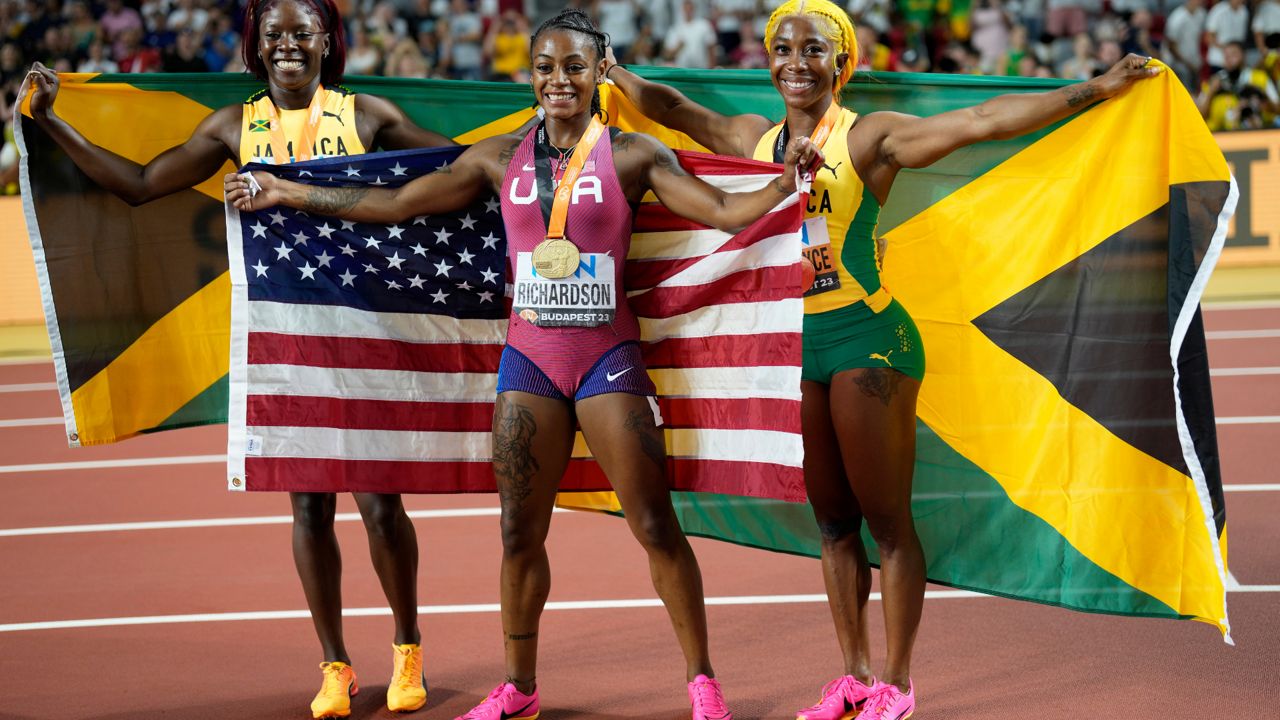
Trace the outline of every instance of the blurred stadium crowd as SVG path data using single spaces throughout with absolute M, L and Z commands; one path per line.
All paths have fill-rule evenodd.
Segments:
M 1276 127 L 1280 106 L 1280 0 L 841 0 L 859 28 L 860 69 L 1087 79 L 1104 70 L 1128 52 L 1159 57 L 1177 71 L 1214 131 Z M 697 68 L 764 68 L 768 58 L 760 41 L 768 15 L 782 0 L 336 0 L 348 26 L 348 74 L 523 81 L 528 75 L 528 41 L 531 25 L 567 4 L 585 7 L 610 36 L 619 62 Z M 242 72 L 239 30 L 246 0 L 0 0 L 0 112 L 9 141 L 12 106 L 28 65 L 36 60 L 61 72 Z M 0 159 L 0 187 L 9 186 L 15 152 L 8 141 Z

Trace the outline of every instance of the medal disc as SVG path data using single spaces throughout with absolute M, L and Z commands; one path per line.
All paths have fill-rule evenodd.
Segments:
M 532 254 L 533 267 L 540 276 L 550 279 L 562 279 L 570 276 L 576 271 L 579 265 L 579 250 L 573 243 L 566 239 L 560 238 L 547 238 L 535 247 Z
M 812 288 L 816 278 L 816 271 L 812 263 L 806 255 L 801 266 L 801 285 L 804 292 L 808 292 Z

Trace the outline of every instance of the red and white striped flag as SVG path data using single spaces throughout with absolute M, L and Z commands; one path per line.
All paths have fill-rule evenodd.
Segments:
M 346 222 L 279 208 L 252 214 L 227 209 L 233 298 L 228 480 L 232 490 L 399 492 L 483 492 L 496 490 L 490 464 L 490 427 L 498 361 L 506 330 L 505 246 L 496 198 L 488 198 L 457 214 L 418 218 L 399 227 Z M 657 386 L 666 435 L 672 488 L 803 501 L 799 408 L 801 345 L 801 197 L 795 194 L 747 229 L 733 236 L 676 217 L 656 202 L 639 207 L 625 277 L 629 302 L 640 319 L 646 364 Z M 396 185 L 456 158 L 458 148 L 378 154 L 259 169 L 305 182 Z M 715 185 L 734 192 L 759 188 L 777 176 L 776 164 L 681 152 L 683 167 Z M 579 434 L 561 490 L 604 490 L 609 486 Z

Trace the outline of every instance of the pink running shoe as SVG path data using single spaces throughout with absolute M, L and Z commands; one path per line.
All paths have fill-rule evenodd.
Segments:
M 914 689 L 913 683 L 909 682 L 909 691 L 904 693 L 892 684 L 877 682 L 862 712 L 857 716 L 857 720 L 905 720 L 913 714 L 915 708 Z
M 506 682 L 495 688 L 484 701 L 464 715 L 460 716 L 454 720 L 534 720 L 540 716 L 537 688 L 531 695 L 526 695 L 518 690 L 512 683 Z
M 704 675 L 698 675 L 688 686 L 689 699 L 692 705 L 692 720 L 732 720 L 732 713 L 727 708 L 719 682 Z
M 866 701 L 873 693 L 878 684 L 874 679 L 872 686 L 865 685 L 854 676 L 846 675 L 829 683 L 823 688 L 820 701 L 816 705 L 800 711 L 796 715 L 796 720 L 851 720 L 863 709 Z

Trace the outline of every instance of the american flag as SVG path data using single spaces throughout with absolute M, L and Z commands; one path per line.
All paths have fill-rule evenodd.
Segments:
M 246 214 L 227 206 L 228 243 L 233 284 L 228 479 L 231 490 L 481 493 L 496 489 L 490 465 L 490 423 L 508 311 L 506 251 L 498 199 L 489 195 L 459 213 L 419 217 L 396 225 L 349 222 L 280 207 Z M 799 412 L 801 302 L 801 197 L 795 194 L 749 228 L 733 236 L 676 217 L 654 201 L 638 209 L 625 278 L 628 299 L 641 321 L 645 358 L 657 388 L 666 432 L 672 488 L 803 501 Z M 246 171 L 267 172 L 310 184 L 396 186 L 453 161 L 461 147 L 373 154 L 281 166 L 246 166 Z M 712 183 L 732 191 L 755 189 L 777 176 L 777 165 L 681 152 L 683 166 Z M 562 490 L 602 490 L 609 486 L 579 434 Z

